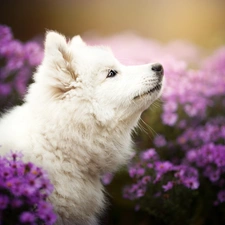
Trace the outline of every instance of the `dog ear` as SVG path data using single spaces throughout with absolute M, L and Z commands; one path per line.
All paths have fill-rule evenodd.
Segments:
M 54 57 L 59 56 L 60 58 L 61 52 L 61 51 L 67 49 L 68 46 L 67 45 L 66 38 L 62 35 L 54 31 L 49 31 L 46 33 L 45 44 L 45 55 L 49 57 L 49 56 L 53 56 Z
M 74 46 L 79 46 L 83 47 L 87 45 L 86 44 L 79 35 L 75 36 L 74 36 L 71 41 L 71 45 Z
M 66 40 L 65 36 L 62 35 L 54 31 L 48 31 L 46 35 L 45 44 L 45 61 L 48 63 L 46 64 L 51 66 L 51 69 L 63 72 L 72 77 L 70 78 L 76 79 L 76 75 L 74 70 L 72 64 L 73 57 Z

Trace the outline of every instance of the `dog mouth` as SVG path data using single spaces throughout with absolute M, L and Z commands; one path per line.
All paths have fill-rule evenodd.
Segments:
M 159 83 L 157 85 L 148 91 L 140 95 L 135 96 L 134 99 L 138 99 L 146 95 L 148 95 L 154 93 L 155 91 L 159 91 L 161 89 L 162 85 L 163 84 Z

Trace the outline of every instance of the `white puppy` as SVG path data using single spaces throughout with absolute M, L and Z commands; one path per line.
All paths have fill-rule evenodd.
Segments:
M 14 108 L 3 116 L 0 122 L 0 132 L 1 156 L 10 150 L 21 150 L 25 156 L 25 160 L 33 162 L 47 170 L 55 189 L 50 198 L 59 217 L 57 224 L 63 224 L 90 225 L 97 224 L 97 218 L 104 207 L 104 201 L 103 186 L 100 181 L 100 176 L 106 172 L 112 172 L 128 162 L 132 155 L 131 133 L 138 121 L 142 112 L 148 108 L 161 94 L 163 75 L 163 67 L 159 64 L 150 64 L 138 66 L 128 66 L 120 65 L 108 48 L 87 46 L 79 36 L 75 36 L 68 44 L 65 37 L 55 32 L 48 32 L 46 38 L 44 59 L 34 76 L 34 82 L 29 88 L 23 105 Z

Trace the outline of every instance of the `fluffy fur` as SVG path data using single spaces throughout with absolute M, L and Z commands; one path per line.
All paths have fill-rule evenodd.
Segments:
M 87 46 L 79 36 L 75 36 L 71 41 L 67 42 L 64 36 L 52 31 L 47 33 L 45 44 L 45 55 L 42 63 L 34 75 L 34 82 L 29 88 L 23 105 L 15 107 L 4 115 L 0 121 L 0 151 L 2 155 L 12 149 L 22 151 L 27 161 L 31 161 L 47 170 L 55 189 L 50 198 L 59 217 L 57 224 L 97 225 L 97 218 L 104 207 L 104 200 L 103 187 L 99 179 L 103 173 L 116 171 L 121 165 L 126 164 L 133 154 L 131 143 L 131 131 L 136 126 L 142 112 L 147 109 L 152 102 L 160 96 L 162 84 L 162 73 L 153 72 L 151 64 L 136 66 L 123 66 L 116 60 L 108 48 Z M 110 70 L 115 70 L 119 73 L 112 77 L 107 77 Z

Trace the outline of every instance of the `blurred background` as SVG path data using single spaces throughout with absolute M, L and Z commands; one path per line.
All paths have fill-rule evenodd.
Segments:
M 165 42 L 176 39 L 183 39 L 188 40 L 206 47 L 212 47 L 217 46 L 224 42 L 225 38 L 225 1 L 223 0 L 134 0 L 63 0 L 22 0 L 18 1 L 8 0 L 0 0 L 0 20 L 1 24 L 9 25 L 17 38 L 25 41 L 37 35 L 42 34 L 48 29 L 56 30 L 68 36 L 72 36 L 76 34 L 84 34 L 88 32 L 96 32 L 101 35 L 110 35 L 129 30 L 148 38 L 155 39 Z
M 166 57 L 163 61 L 170 72 L 170 76 L 176 79 L 173 85 L 169 84 L 171 87 L 171 95 L 176 92 L 176 87 L 180 86 L 183 88 L 187 86 L 185 82 L 181 85 L 180 77 L 184 75 L 191 76 L 190 72 L 185 65 L 178 60 L 182 54 L 185 55 L 184 62 L 189 56 L 189 61 L 192 66 L 193 61 L 199 63 L 198 48 L 205 49 L 210 51 L 224 45 L 225 41 L 225 0 L 19 0 L 0 0 L 0 23 L 11 27 L 15 39 L 25 42 L 35 39 L 42 41 L 46 30 L 55 30 L 69 37 L 79 34 L 86 40 L 92 43 L 96 42 L 107 44 L 107 38 L 116 35 L 123 33 L 133 33 L 142 39 L 136 39 L 132 36 L 121 36 L 118 42 L 111 40 L 111 44 L 115 43 L 115 49 L 120 57 L 122 54 L 123 44 L 126 44 L 126 49 L 133 47 L 132 57 L 143 62 L 151 60 L 155 57 L 162 59 L 164 55 L 170 53 L 170 58 Z M 122 188 L 132 180 L 127 175 L 126 169 L 115 176 L 114 180 L 107 188 L 109 203 L 108 209 L 102 219 L 102 224 L 115 225 L 153 225 L 184 224 L 183 222 L 171 223 L 162 223 L 161 220 L 157 220 L 157 214 L 161 209 L 161 199 L 159 203 L 159 210 L 155 213 L 147 213 L 141 210 L 137 211 L 134 210 L 135 204 L 131 201 L 127 200 L 122 197 Z M 150 112 L 151 116 L 147 112 L 143 116 L 144 121 L 155 129 L 158 128 L 155 133 L 148 127 L 141 135 L 139 132 L 135 139 L 139 150 L 147 149 L 152 146 L 153 138 L 156 132 L 165 134 L 168 139 L 175 140 L 175 136 L 179 136 L 181 131 L 175 127 L 167 126 L 165 129 L 165 123 L 159 126 L 160 116 L 161 111 L 160 107 L 156 107 L 154 113 Z M 221 74 L 225 73 L 224 65 L 225 53 L 225 49 L 223 49 L 224 54 L 217 59 L 220 70 L 218 74 L 217 84 L 211 83 L 211 71 L 209 74 L 203 71 L 204 75 L 198 80 L 199 84 L 206 84 L 205 90 L 214 86 L 220 93 L 218 95 L 223 97 L 225 79 L 221 84 Z M 194 225 L 201 225 L 206 224 L 215 225 L 224 224 L 225 218 L 224 219 L 225 206 L 220 212 L 222 216 L 221 222 L 215 219 L 216 223 L 207 222 L 206 214 L 210 215 L 212 208 L 208 207 L 206 211 L 201 210 L 206 205 L 203 201 L 202 205 L 196 203 L 195 212 L 191 216 L 195 217 L 195 221 Z M 188 45 L 182 45 L 179 47 L 171 45 L 169 50 L 161 49 L 154 41 L 158 43 L 167 44 L 177 40 L 181 40 L 193 43 L 196 48 Z M 146 51 L 147 53 L 143 58 L 137 59 L 136 55 L 141 55 Z M 214 207 L 213 219 L 217 217 L 217 209 Z M 201 87 L 199 92 L 193 92 L 195 96 L 202 94 Z M 6 98 L 1 105 L 6 105 L 10 101 Z M 193 82 L 191 77 L 188 87 L 192 87 Z M 191 119 L 197 115 L 189 115 L 191 121 L 199 121 Z M 129 50 L 123 54 L 128 57 L 130 54 Z M 28 83 L 24 81 L 23 88 L 25 89 Z M 190 208 L 194 208 L 192 204 L 186 211 L 191 212 Z M 188 96 L 190 91 L 188 89 L 184 96 Z M 206 199 L 208 195 L 203 195 L 202 199 Z M 201 75 L 201 73 L 196 73 L 196 77 Z M 92 37 L 102 37 L 97 38 L 93 41 Z M 169 196 L 163 195 L 164 200 Z M 165 148 L 166 155 L 169 149 Z M 188 119 L 186 124 L 191 124 Z M 208 74 L 207 82 L 205 74 Z M 1 85 L 0 91 L 4 90 Z M 180 55 L 178 51 L 184 52 Z M 172 58 L 173 53 L 176 60 Z M 176 218 L 177 209 L 174 214 Z M 147 44 L 146 40 L 151 40 Z M 195 106 L 198 112 L 199 108 Z M 186 218 L 190 217 L 188 213 Z M 225 178 L 225 171 L 223 175 Z

